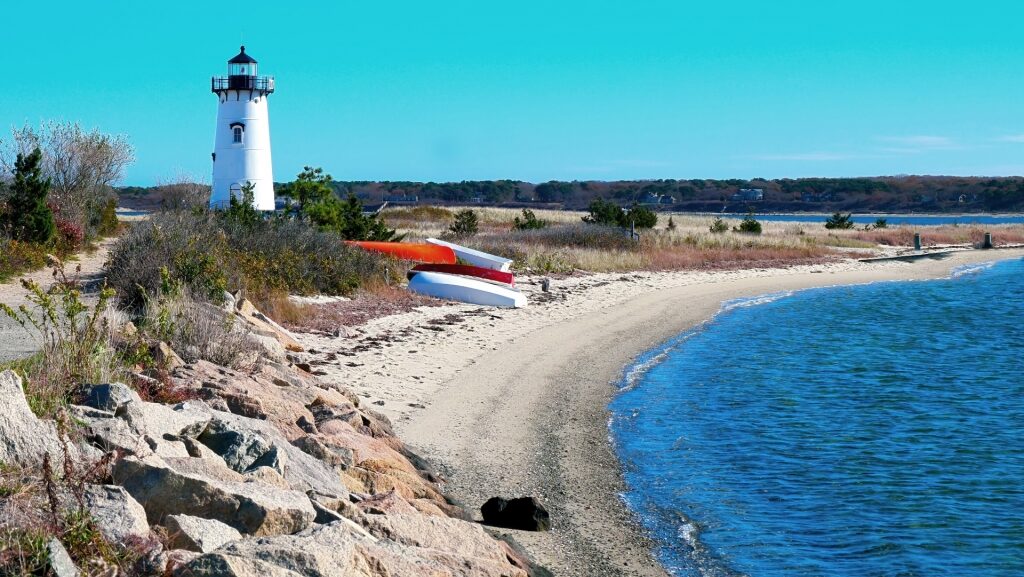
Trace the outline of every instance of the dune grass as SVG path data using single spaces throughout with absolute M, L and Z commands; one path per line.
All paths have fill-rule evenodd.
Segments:
M 739 218 L 724 218 L 728 232 L 710 233 L 714 215 L 659 214 L 658 227 L 641 232 L 640 242 L 633 242 L 619 229 L 582 224 L 582 211 L 536 210 L 536 216 L 550 224 L 541 230 L 517 231 L 512 228 L 513 219 L 521 214 L 521 209 L 468 207 L 477 212 L 480 233 L 462 241 L 466 245 L 514 259 L 513 269 L 520 272 L 563 273 L 578 270 L 594 272 L 622 272 L 635 270 L 729 269 L 755 267 L 774 267 L 821 262 L 857 256 L 868 256 L 882 250 L 911 249 L 915 232 L 921 233 L 923 247 L 980 245 L 986 231 L 992 232 L 996 246 L 1024 243 L 1024 225 L 962 226 L 947 225 L 926 227 L 894 226 L 882 229 L 828 230 L 820 223 L 762 221 L 762 235 L 733 232 L 740 222 Z M 444 234 L 460 207 L 417 206 L 386 209 L 383 216 L 388 225 L 408 234 L 407 240 L 416 241 Z M 675 226 L 672 231 L 665 228 L 670 215 Z

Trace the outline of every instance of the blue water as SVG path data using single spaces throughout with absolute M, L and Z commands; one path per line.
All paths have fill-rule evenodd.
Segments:
M 851 217 L 856 224 L 874 224 L 878 218 L 885 218 L 888 225 L 907 225 L 930 226 L 938 225 L 1005 224 L 1015 224 L 1024 223 L 1024 215 L 1017 214 L 997 215 L 978 214 L 974 215 L 855 215 Z M 756 214 L 756 220 L 766 221 L 823 223 L 828 219 L 829 215 L 813 214 Z M 746 214 L 722 214 L 724 218 L 742 219 Z
M 660 544 L 660 558 L 676 575 L 825 576 L 1024 576 L 1024 264 L 1023 260 L 960 271 L 950 279 L 817 289 L 732 304 L 703 327 L 648 355 L 628 374 L 612 407 L 611 428 L 630 488 L 625 497 Z

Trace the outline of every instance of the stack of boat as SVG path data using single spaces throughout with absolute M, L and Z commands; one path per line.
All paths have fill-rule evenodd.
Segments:
M 478 305 L 517 308 L 526 306 L 527 301 L 524 295 L 515 288 L 514 277 L 510 270 L 512 260 L 430 237 L 425 243 L 353 242 L 365 249 L 390 254 L 402 259 L 418 262 L 408 273 L 410 290 L 419 294 Z M 467 264 L 458 264 L 459 260 Z

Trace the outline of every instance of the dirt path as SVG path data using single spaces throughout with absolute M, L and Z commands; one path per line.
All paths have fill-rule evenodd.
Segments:
M 64 262 L 68 276 L 76 276 L 84 286 L 94 288 L 102 278 L 104 267 L 111 247 L 117 239 L 106 239 L 100 243 L 97 249 L 88 253 L 81 253 Z M 30 355 L 38 349 L 37 336 L 21 327 L 6 316 L 0 313 L 0 363 Z M 28 291 L 20 284 L 20 279 L 29 279 L 48 289 L 54 282 L 52 268 L 44 269 L 21 275 L 16 279 L 0 285 L 0 301 L 14 308 L 24 304 L 28 306 Z M 74 272 L 80 266 L 80 272 Z

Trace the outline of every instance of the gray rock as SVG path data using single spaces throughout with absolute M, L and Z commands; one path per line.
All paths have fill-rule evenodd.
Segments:
M 288 534 L 297 532 L 311 525 L 316 515 L 306 495 L 297 491 L 280 489 L 257 483 L 242 483 L 208 479 L 196 474 L 183 473 L 172 469 L 168 463 L 156 456 L 151 456 L 141 459 L 129 456 L 118 460 L 114 465 L 113 478 L 144 506 L 150 523 L 158 523 L 169 515 L 183 514 L 219 520 L 247 534 L 260 535 Z
M 82 405 L 70 405 L 68 408 L 70 414 L 75 417 L 81 419 L 113 419 L 115 413 Z
M 83 430 L 85 438 L 94 446 L 104 452 L 118 450 L 131 454 L 146 454 L 153 451 L 141 436 L 125 420 L 113 418 L 92 418 L 82 415 L 78 415 L 78 419 L 87 425 Z
M 291 488 L 303 491 L 316 490 L 325 493 L 347 496 L 348 492 L 336 471 L 329 465 L 293 446 L 274 425 L 269 422 L 221 412 L 214 412 L 214 417 L 205 433 L 198 439 L 212 449 L 211 445 L 203 440 L 207 433 L 218 431 L 231 431 L 243 437 L 259 437 L 266 445 L 266 450 L 260 450 L 253 446 L 242 453 L 253 458 L 246 466 L 250 469 L 257 465 L 256 461 L 273 448 L 280 454 L 276 460 Z M 234 462 L 246 462 L 240 458 Z
M 49 453 L 53 459 L 61 459 L 63 448 L 53 422 L 39 420 L 32 412 L 27 402 L 22 386 L 22 380 L 12 370 L 0 372 L 0 462 L 31 467 L 38 466 L 42 463 L 44 455 Z M 69 450 L 76 454 L 74 446 L 69 446 Z
M 196 438 L 205 431 L 212 418 L 213 411 L 204 401 L 190 400 L 171 406 L 155 403 L 142 403 L 142 411 L 146 432 L 155 437 L 171 436 L 175 437 Z
M 51 568 L 56 577 L 77 577 L 81 574 L 66 550 L 60 542 L 55 538 L 51 538 L 47 543 L 48 560 Z
M 83 496 L 84 503 L 101 534 L 108 540 L 112 542 L 122 542 L 129 536 L 146 537 L 149 533 L 149 526 L 144 508 L 122 487 L 113 485 L 87 485 Z
M 140 428 L 142 424 L 141 399 L 137 393 L 125 384 L 119 383 L 90 385 L 84 403 L 88 406 L 114 413 L 115 417 L 123 419 L 141 432 L 145 432 Z
M 242 538 L 242 534 L 229 525 L 213 519 L 207 519 L 186 515 L 169 515 L 164 522 L 170 534 L 169 543 L 171 547 L 202 553 L 208 553 L 229 542 L 238 540 Z
M 354 464 L 355 456 L 353 449 L 325 443 L 320 439 L 312 435 L 307 435 L 294 440 L 294 445 L 306 453 L 332 466 L 337 467 L 343 470 L 351 468 Z
M 265 454 L 271 451 L 272 447 L 269 441 L 255 428 L 247 427 L 236 427 L 224 420 L 218 419 L 211 423 L 203 433 L 198 437 L 199 441 L 221 456 L 230 468 L 241 473 L 247 470 Z
M 284 477 L 286 469 L 286 461 L 287 463 L 286 453 L 276 445 L 272 445 L 270 450 L 266 452 L 250 465 L 249 471 L 261 467 L 266 467 L 272 469 Z
M 86 395 L 85 405 L 95 408 L 114 413 L 115 416 L 121 416 L 130 403 L 141 405 L 142 401 L 136 392 L 126 385 L 121 383 L 91 385 Z
M 211 553 L 202 556 L 181 567 L 174 575 L 182 577 L 303 577 L 303 575 L 256 559 L 248 559 L 236 556 Z

